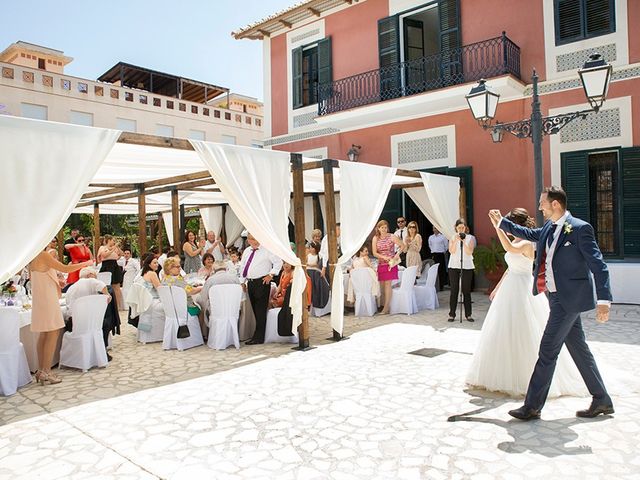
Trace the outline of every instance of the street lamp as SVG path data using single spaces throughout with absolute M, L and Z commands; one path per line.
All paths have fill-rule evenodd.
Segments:
M 360 152 L 361 146 L 359 145 L 352 144 L 351 148 L 348 150 L 347 155 L 349 161 L 356 162 L 358 159 Z
M 483 129 L 490 129 L 493 142 L 499 144 L 502 140 L 502 135 L 505 131 L 519 138 L 531 138 L 534 148 L 535 192 L 535 198 L 538 198 L 542 190 L 543 173 L 542 168 L 542 136 L 555 134 L 574 119 L 579 118 L 585 119 L 589 113 L 593 112 L 597 113 L 605 101 L 612 72 L 612 66 L 604 61 L 598 53 L 591 55 L 589 59 L 578 72 L 583 88 L 591 109 L 552 116 L 542 117 L 538 91 L 538 76 L 534 68 L 532 76 L 532 112 L 530 118 L 515 122 L 505 123 L 498 122 L 492 126 L 500 94 L 494 93 L 483 78 L 465 97 L 473 115 Z M 540 226 L 543 221 L 542 212 L 537 211 L 537 221 Z

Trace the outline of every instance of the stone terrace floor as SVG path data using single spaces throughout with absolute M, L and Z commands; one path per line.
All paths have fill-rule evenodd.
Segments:
M 588 406 L 590 399 L 565 397 L 548 401 L 541 420 L 525 423 L 510 418 L 506 411 L 521 404 L 521 400 L 465 388 L 464 379 L 489 302 L 483 294 L 474 294 L 474 323 L 447 323 L 447 308 L 411 316 L 345 317 L 345 334 L 351 338 L 337 343 L 325 339 L 331 336 L 328 317 L 311 320 L 311 344 L 318 347 L 306 352 L 291 351 L 291 345 L 272 344 L 214 351 L 201 347 L 183 352 L 162 351 L 160 344 L 136 345 L 134 328 L 128 326 L 114 342 L 113 360 L 106 369 L 93 369 L 86 373 L 63 369 L 61 385 L 28 385 L 11 397 L 0 397 L 0 479 L 162 478 L 181 479 L 333 478 L 338 479 L 470 478 L 477 479 L 558 478 L 603 479 L 640 478 L 640 394 L 636 377 L 640 367 L 640 306 L 614 305 L 609 324 L 597 325 L 592 312 L 583 317 L 587 335 L 606 382 L 615 373 L 611 391 L 617 413 L 591 420 L 575 418 L 574 411 Z M 409 354 L 424 348 L 445 351 L 431 357 Z M 447 304 L 448 292 L 442 292 L 439 303 Z

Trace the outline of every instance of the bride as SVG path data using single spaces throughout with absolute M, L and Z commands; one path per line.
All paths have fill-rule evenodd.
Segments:
M 516 238 L 512 242 L 501 229 L 496 229 L 497 235 L 506 252 L 505 258 L 508 268 L 498 285 L 490 296 L 492 303 L 487 313 L 482 329 L 478 346 L 473 356 L 471 365 L 465 382 L 473 387 L 502 392 L 515 396 L 523 396 L 526 392 L 537 359 L 540 342 L 545 328 L 549 313 L 548 301 L 545 295 L 532 296 L 532 273 L 535 245 L 528 241 Z M 585 396 L 589 393 L 564 345 L 557 364 L 549 394 L 550 398 L 564 395 Z M 526 210 L 521 208 L 515 208 L 506 217 L 515 223 L 531 228 L 535 227 L 535 223 Z

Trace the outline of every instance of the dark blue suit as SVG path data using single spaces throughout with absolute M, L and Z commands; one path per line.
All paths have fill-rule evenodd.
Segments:
M 556 292 L 549 293 L 550 315 L 541 342 L 538 360 L 531 378 L 524 405 L 540 412 L 545 403 L 554 372 L 557 359 L 563 344 L 565 344 L 592 396 L 600 403 L 611 404 L 611 400 L 607 393 L 595 361 L 585 340 L 579 313 L 596 308 L 590 271 L 595 279 L 597 299 L 612 301 L 610 290 L 609 272 L 595 239 L 593 228 L 590 224 L 569 215 L 564 223 L 555 228 L 561 228 L 552 259 L 552 266 Z M 518 237 L 537 243 L 534 279 L 537 279 L 545 253 L 548 238 L 552 231 L 552 221 L 547 221 L 541 228 L 531 229 L 517 225 L 507 219 L 503 218 L 500 224 L 501 229 Z M 534 280 L 533 295 L 539 294 Z

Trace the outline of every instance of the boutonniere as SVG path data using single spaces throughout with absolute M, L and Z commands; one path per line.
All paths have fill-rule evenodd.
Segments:
M 563 230 L 566 235 L 570 234 L 572 232 L 573 228 L 571 224 L 565 221 Z

